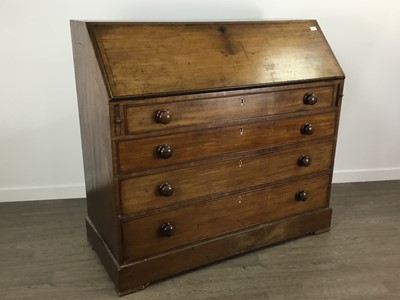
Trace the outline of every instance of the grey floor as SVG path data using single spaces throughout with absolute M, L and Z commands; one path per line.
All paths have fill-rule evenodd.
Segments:
M 231 259 L 153 284 L 142 291 L 125 296 L 120 299 L 186 299 L 243 299 L 247 300 L 258 299 L 304 299 L 399 300 L 400 296 L 400 181 L 334 185 L 331 202 L 334 212 L 331 231 L 317 236 L 309 236 L 283 243 Z M 112 283 L 86 240 L 84 227 L 85 203 L 82 199 L 43 201 L 0 204 L 0 299 L 117 299 Z

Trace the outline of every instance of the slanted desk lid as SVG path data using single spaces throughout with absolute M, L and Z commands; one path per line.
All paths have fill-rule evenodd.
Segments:
M 244 87 L 332 78 L 343 78 L 344 75 L 316 21 L 306 20 L 304 21 L 241 22 L 194 23 L 88 23 L 89 28 L 94 36 L 93 40 L 98 51 L 107 84 L 112 98 L 176 94 L 215 90 L 224 90 L 234 87 Z

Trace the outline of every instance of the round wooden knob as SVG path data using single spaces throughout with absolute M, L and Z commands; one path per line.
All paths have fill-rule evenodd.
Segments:
M 168 183 L 164 183 L 159 186 L 159 193 L 164 196 L 167 197 L 171 196 L 173 194 L 174 190 L 174 189 L 171 184 Z
M 305 93 L 303 100 L 304 104 L 308 105 L 312 105 L 316 104 L 318 100 L 318 96 L 316 94 L 312 93 L 307 93 L 306 95 Z
M 314 131 L 314 126 L 312 124 L 306 123 L 302 125 L 300 129 L 302 134 L 305 135 L 311 135 Z
M 298 165 L 300 166 L 307 167 L 311 164 L 311 157 L 307 155 L 302 155 L 304 156 L 299 157 L 298 161 Z
M 160 146 L 157 149 L 157 153 L 160 158 L 162 158 L 167 159 L 171 157 L 173 153 L 173 148 L 168 145 L 165 144 Z
M 306 201 L 308 198 L 308 194 L 305 190 L 301 190 L 297 192 L 295 196 L 295 199 L 298 201 Z
M 172 114 L 167 110 L 160 110 L 156 112 L 155 118 L 158 123 L 167 124 L 172 120 Z
M 160 228 L 160 232 L 162 236 L 164 236 L 168 237 L 172 236 L 172 235 L 174 231 L 174 227 L 172 223 L 168 222 L 163 224 L 162 224 Z

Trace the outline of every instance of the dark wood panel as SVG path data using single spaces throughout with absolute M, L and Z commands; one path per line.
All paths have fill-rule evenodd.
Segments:
M 312 20 L 299 21 L 200 23 L 127 23 L 123 24 L 91 23 L 101 55 L 111 92 L 114 97 L 134 95 L 146 95 L 180 93 L 187 91 L 210 90 L 298 81 L 344 77 L 343 73 L 339 66 L 316 21 Z
M 334 136 L 335 130 L 336 112 L 312 115 L 254 123 L 245 123 L 241 125 L 231 126 L 221 128 L 167 135 L 143 139 L 117 142 L 119 156 L 119 172 L 125 172 L 138 171 L 181 163 L 214 156 L 253 149 L 271 147 L 281 144 L 285 144 L 314 139 L 323 137 Z M 172 151 L 172 156 L 166 159 L 161 156 L 158 149 L 164 145 L 164 149 Z M 314 132 L 309 135 L 302 133 L 301 129 L 304 124 L 311 124 Z
M 84 168 L 88 213 L 89 217 L 118 261 L 120 257 L 120 225 L 116 217 L 119 213 L 114 195 L 114 175 L 110 126 L 110 119 L 108 103 L 108 96 L 101 73 L 88 33 L 87 27 L 84 22 L 71 21 L 71 28 L 76 80 L 80 122 Z
M 160 99 L 159 103 L 151 105 L 136 106 L 132 102 L 124 106 L 125 113 L 125 126 L 127 134 L 133 134 L 143 132 L 176 128 L 177 127 L 228 121 L 265 116 L 268 115 L 317 109 L 329 107 L 333 105 L 333 98 L 335 85 L 331 83 L 328 85 L 320 86 L 310 85 L 310 87 L 277 91 L 272 89 L 254 94 L 252 90 L 247 90 L 234 96 L 223 97 L 188 101 L 182 101 L 170 102 L 172 99 Z M 314 94 L 318 97 L 318 101 L 314 105 L 305 104 L 304 96 L 309 94 Z M 169 113 L 170 119 L 167 124 L 158 121 L 156 116 L 158 112 Z M 155 103 L 158 99 L 152 99 Z
M 168 172 L 161 172 L 151 175 L 125 179 L 120 181 L 121 206 L 123 215 L 134 214 L 146 210 L 165 206 L 216 193 L 222 193 L 231 192 L 243 188 L 265 184 L 275 181 L 322 171 L 330 171 L 333 141 L 297 147 L 289 150 L 243 157 L 239 159 L 233 159 L 215 163 L 175 170 Z M 170 184 L 174 190 L 173 194 L 167 198 L 159 193 L 159 186 L 165 183 Z M 312 160 L 311 165 L 307 167 L 298 166 L 298 159 L 307 154 Z
M 256 191 L 228 196 L 209 202 L 205 202 L 179 209 L 125 222 L 123 226 L 124 256 L 126 260 L 147 257 L 159 252 L 244 228 L 257 224 L 280 218 L 286 217 L 327 206 L 328 200 L 328 188 L 331 176 L 326 176 L 296 181 L 286 185 L 276 186 Z M 307 194 L 307 200 L 301 201 L 295 197 L 302 190 Z M 172 230 L 163 234 L 160 229 L 167 224 L 172 225 Z M 170 232 L 171 236 L 165 235 Z

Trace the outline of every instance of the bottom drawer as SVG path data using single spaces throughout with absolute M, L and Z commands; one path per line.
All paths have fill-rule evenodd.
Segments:
M 130 260 L 152 255 L 159 252 L 233 231 L 250 226 L 324 207 L 328 206 L 330 179 L 330 175 L 295 181 L 288 184 L 275 186 L 264 189 L 225 197 L 212 201 L 200 203 L 190 206 L 129 221 L 124 222 L 123 227 L 124 253 L 125 260 Z

